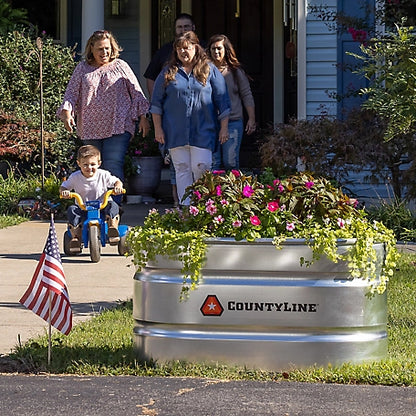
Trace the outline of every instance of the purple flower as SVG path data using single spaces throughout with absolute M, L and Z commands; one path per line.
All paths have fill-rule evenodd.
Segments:
M 307 189 L 311 189 L 314 185 L 314 182 L 313 181 L 309 181 L 305 183 L 305 185 Z
M 222 194 L 221 186 L 219 185 L 217 185 L 216 188 L 216 194 L 217 196 L 221 196 Z
M 201 199 L 201 193 L 198 191 L 193 191 L 194 195 L 196 196 L 198 200 Z
M 231 170 L 232 174 L 236 177 L 240 177 L 240 172 L 237 170 Z
M 248 198 L 250 198 L 254 192 L 253 188 L 252 187 L 247 185 L 243 189 L 243 195 Z

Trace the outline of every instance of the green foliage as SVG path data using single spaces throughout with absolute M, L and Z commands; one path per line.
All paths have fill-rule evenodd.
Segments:
M 402 241 L 416 241 L 416 218 L 414 214 L 404 201 L 393 199 L 395 200 L 387 201 L 381 200 L 379 205 L 374 205 L 367 209 L 369 219 L 379 221 L 386 225 L 390 229 L 394 232 L 396 239 Z
M 4 0 L 0 0 L 0 35 L 5 34 L 18 27 L 25 26 L 29 24 L 28 19 L 28 14 L 26 9 L 20 8 L 16 9 L 12 7 L 8 1 Z
M 148 260 L 155 260 L 157 255 L 164 255 L 183 262 L 184 284 L 182 293 L 186 295 L 198 284 L 205 258 L 205 239 L 212 237 L 225 237 L 240 240 L 254 241 L 259 238 L 271 238 L 278 249 L 286 239 L 304 239 L 312 250 L 314 261 L 324 254 L 334 262 L 346 261 L 352 277 L 366 279 L 372 292 L 384 293 L 387 281 L 393 274 L 397 257 L 394 234 L 381 223 L 367 221 L 364 211 L 355 209 L 355 202 L 324 178 L 315 178 L 307 173 L 300 173 L 281 180 L 275 179 L 272 185 L 262 185 L 254 176 L 247 176 L 238 171 L 232 171 L 227 174 L 220 172 L 207 172 L 188 189 L 184 197 L 190 197 L 191 205 L 180 210 L 169 210 L 162 215 L 155 209 L 150 211 L 143 226 L 135 227 L 128 237 L 128 243 L 135 263 L 141 271 Z M 381 270 L 377 270 L 378 260 L 373 246 L 374 242 L 384 243 L 386 251 Z M 346 254 L 340 254 L 337 250 L 338 239 L 356 239 L 355 243 Z
M 40 92 L 39 88 L 40 72 L 39 58 L 40 52 L 34 39 L 24 33 L 14 32 L 0 38 L 0 87 L 1 107 L 7 112 L 11 112 L 33 122 L 36 126 L 40 126 Z M 42 38 L 43 84 L 45 130 L 54 130 L 58 122 L 55 115 L 57 109 L 60 104 L 67 84 L 75 66 L 72 49 L 55 44 L 52 39 L 46 37 Z
M 40 129 L 41 125 L 40 106 L 40 66 L 39 62 L 40 52 L 34 39 L 25 33 L 16 31 L 0 37 L 0 107 L 2 111 L 2 138 L 7 132 L 7 140 L 16 142 L 16 146 L 25 141 L 34 142 L 34 137 L 38 132 L 38 141 L 36 149 L 32 149 L 30 160 L 32 169 L 40 166 Z M 56 118 L 56 111 L 61 101 L 67 84 L 75 66 L 72 49 L 55 44 L 51 38 L 42 37 L 43 77 L 44 129 L 46 142 L 51 144 L 53 139 L 53 145 L 47 146 L 46 157 L 47 166 L 56 167 L 64 164 L 74 151 L 74 141 L 69 139 L 61 121 Z M 12 158 L 19 157 L 25 161 L 27 153 L 18 151 Z M 13 130 L 14 124 L 19 127 Z M 5 120 L 9 116 L 13 120 Z
M 49 218 L 49 213 L 52 206 L 57 205 L 54 209 L 56 216 L 63 217 L 70 202 L 61 200 L 59 196 L 59 188 L 61 181 L 56 175 L 52 174 L 45 178 L 43 186 L 41 176 L 30 173 L 24 176 L 16 174 L 15 169 L 10 169 L 8 176 L 4 179 L 0 174 L 0 214 L 5 215 L 15 215 L 19 213 L 34 218 Z M 32 199 L 36 201 L 34 206 L 23 212 L 18 205 L 21 199 Z
M 0 214 L 0 229 L 9 227 L 10 226 L 18 225 L 19 224 L 26 221 L 27 219 L 21 216 L 14 214 L 15 215 L 10 215 Z
M 132 313 L 132 301 L 124 302 L 115 309 L 106 311 L 91 320 L 76 325 L 67 337 L 55 331 L 52 336 L 52 359 L 50 368 L 47 364 L 48 336 L 36 337 L 14 351 L 10 357 L 20 363 L 24 363 L 22 371 L 37 373 L 43 371 L 58 374 L 101 375 L 122 375 L 176 377 L 204 377 L 214 379 L 239 380 L 278 381 L 282 380 L 325 383 L 359 384 L 405 386 L 416 386 L 416 345 L 414 341 L 414 329 L 416 325 L 416 282 L 414 278 L 416 261 L 415 255 L 403 254 L 399 260 L 394 278 L 389 282 L 388 299 L 388 357 L 384 360 L 357 365 L 345 364 L 340 366 L 314 367 L 303 369 L 288 368 L 282 372 L 265 371 L 215 364 L 174 361 L 163 364 L 152 362 L 138 362 L 133 350 L 132 335 L 134 323 Z
M 373 39 L 367 44 L 360 45 L 362 54 L 350 54 L 363 62 L 358 72 L 366 77 L 370 82 L 369 87 L 361 90 L 361 94 L 366 95 L 367 99 L 362 105 L 366 108 L 371 109 L 387 121 L 387 127 L 385 133 L 385 140 L 395 139 L 414 131 L 414 124 L 416 120 L 416 37 L 412 32 L 414 28 L 396 25 L 396 32 L 377 39 Z

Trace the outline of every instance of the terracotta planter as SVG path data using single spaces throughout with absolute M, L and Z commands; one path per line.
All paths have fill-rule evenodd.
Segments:
M 332 262 L 324 257 L 310 267 L 300 266 L 299 257 L 311 258 L 311 251 L 302 240 L 287 241 L 282 250 L 276 250 L 268 238 L 254 243 L 238 242 L 227 238 L 209 241 L 206 265 L 203 270 L 204 280 L 185 303 L 179 301 L 182 280 L 180 263 L 162 257 L 134 276 L 133 315 L 135 320 L 134 345 L 140 359 L 154 359 L 161 362 L 177 359 L 200 362 L 210 361 L 270 370 L 281 370 L 293 367 L 337 365 L 347 362 L 358 363 L 383 359 L 387 352 L 387 305 L 386 294 L 367 297 L 367 282 L 350 278 L 345 264 Z M 339 250 L 344 252 L 353 241 L 340 241 Z M 381 260 L 385 248 L 380 244 L 375 247 Z

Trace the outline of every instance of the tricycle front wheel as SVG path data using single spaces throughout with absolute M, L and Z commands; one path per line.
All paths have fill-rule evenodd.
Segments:
M 100 261 L 101 249 L 100 231 L 99 227 L 95 226 L 90 226 L 89 231 L 89 245 L 90 255 L 91 261 L 95 263 Z

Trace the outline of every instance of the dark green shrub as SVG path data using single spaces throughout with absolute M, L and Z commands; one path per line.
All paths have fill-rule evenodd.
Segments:
M 33 144 L 33 138 L 38 135 L 38 146 L 31 145 L 30 157 L 26 150 L 10 154 L 11 147 L 6 142 L 7 151 L 3 148 L 3 155 L 0 159 L 19 158 L 23 161 L 29 159 L 31 171 L 39 171 L 41 158 L 40 153 L 40 128 L 41 124 L 40 103 L 40 77 L 39 50 L 34 39 L 25 33 L 13 32 L 6 35 L 0 36 L 0 107 L 3 117 L 11 116 L 11 125 L 6 125 L 10 120 L 4 120 L 0 134 L 1 141 L 15 141 L 14 145 L 19 146 L 24 142 Z M 56 111 L 60 104 L 67 84 L 75 66 L 73 49 L 55 44 L 51 38 L 42 38 L 44 134 L 46 141 L 46 155 L 45 159 L 47 170 L 55 170 L 58 166 L 67 164 L 74 151 L 74 140 L 70 139 L 68 133 L 64 130 L 63 123 L 55 117 Z M 18 127 L 16 132 L 11 132 L 16 124 Z M 53 137 L 53 146 L 48 146 Z

